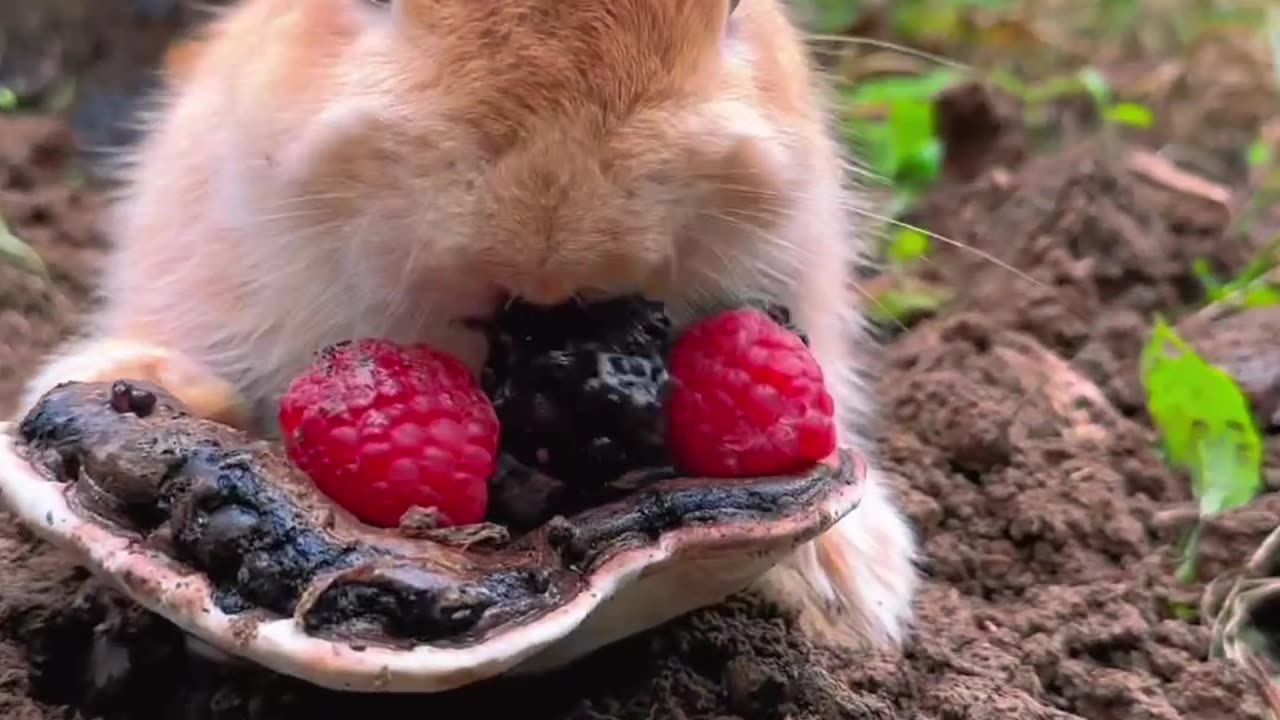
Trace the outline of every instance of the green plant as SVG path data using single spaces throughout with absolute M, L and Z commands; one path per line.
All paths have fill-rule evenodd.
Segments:
M 1263 249 L 1234 279 L 1224 282 L 1217 277 L 1204 259 L 1197 259 L 1193 264 L 1193 270 L 1205 290 L 1207 300 L 1211 303 L 1232 302 L 1244 308 L 1262 307 L 1280 304 L 1280 288 L 1269 276 L 1272 270 L 1280 265 L 1280 238 Z
M 895 217 L 913 204 L 938 178 L 942 162 L 942 142 L 936 132 L 934 102 L 936 96 L 962 79 L 963 73 L 951 68 L 940 68 L 920 75 L 879 78 L 856 84 L 844 90 L 845 134 L 850 142 L 864 148 L 864 159 L 876 173 L 890 182 L 894 191 L 894 210 L 890 214 Z
M 1145 129 L 1151 127 L 1155 120 L 1154 112 L 1146 106 L 1138 103 L 1116 100 L 1109 84 L 1098 69 L 1090 66 L 1070 73 L 1055 75 L 1038 82 L 1029 84 L 1007 72 L 993 71 L 989 79 L 997 86 L 1021 99 L 1027 105 L 1027 112 L 1032 122 L 1036 123 L 1039 117 L 1047 112 L 1051 103 L 1066 98 L 1083 94 L 1089 97 L 1099 116 L 1106 126 L 1126 126 Z
M 1263 139 L 1259 138 L 1254 140 L 1246 149 L 1246 163 L 1252 167 L 1268 167 L 1273 161 L 1273 154 L 1270 147 Z
M 941 288 L 919 282 L 903 277 L 893 286 L 874 294 L 873 301 L 868 308 L 868 314 L 874 322 L 904 325 L 922 316 L 930 315 L 938 310 L 951 298 L 950 294 Z
M 927 256 L 931 246 L 930 238 L 925 233 L 913 228 L 903 227 L 896 230 L 889 243 L 886 255 L 891 265 L 901 268 L 922 259 Z
M 1124 125 L 1141 128 L 1149 128 L 1154 122 L 1154 112 L 1144 105 L 1131 102 L 1117 101 L 1109 84 L 1100 72 L 1095 67 L 1087 67 L 1078 72 L 1082 84 L 1092 100 L 1096 110 L 1105 123 L 1115 125 Z
M 1184 602 L 1171 601 L 1169 604 L 1170 613 L 1176 618 L 1183 621 L 1188 622 L 1195 620 L 1199 615 L 1199 611 L 1195 605 Z
M 1161 437 L 1163 453 L 1170 465 L 1190 473 L 1193 492 L 1198 501 L 1200 519 L 1186 540 L 1178 576 L 1183 581 L 1193 581 L 1197 573 L 1196 559 L 1202 519 L 1248 504 L 1261 490 L 1262 439 L 1254 422 L 1248 400 L 1230 375 L 1205 361 L 1161 318 L 1157 318 L 1152 336 L 1141 355 L 1141 374 L 1147 397 L 1147 409 Z
M 1265 215 L 1268 208 L 1280 199 L 1280 160 L 1277 156 L 1275 150 L 1265 137 L 1259 136 L 1246 147 L 1243 153 L 1245 161 L 1255 177 L 1252 190 L 1244 206 L 1231 223 L 1230 231 L 1234 233 L 1248 233 L 1252 231 L 1260 217 Z
M 904 324 L 920 316 L 934 312 L 949 300 L 950 295 L 942 289 L 913 279 L 909 274 L 910 268 L 927 257 L 931 244 L 929 236 L 920 230 L 908 227 L 899 227 L 886 244 L 884 254 L 889 266 L 892 282 L 883 285 L 879 292 L 874 293 L 869 311 L 874 321 L 885 323 Z
M 0 86 L 0 112 L 9 112 L 18 109 L 19 100 L 17 95 L 11 88 Z

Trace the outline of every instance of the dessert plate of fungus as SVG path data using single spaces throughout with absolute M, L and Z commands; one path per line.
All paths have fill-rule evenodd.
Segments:
M 609 444 L 598 437 L 578 439 L 597 451 L 568 473 L 564 458 L 523 452 L 514 431 L 495 457 L 484 517 L 475 522 L 444 523 L 428 508 L 411 508 L 396 527 L 370 523 L 326 494 L 296 463 L 283 440 L 252 435 L 196 416 L 169 389 L 127 378 L 95 382 L 68 382 L 48 390 L 23 417 L 0 427 L 0 502 L 38 535 L 121 588 L 134 601 L 233 657 L 328 688 L 378 692 L 440 692 L 504 674 L 546 671 L 740 590 L 801 544 L 823 533 L 858 505 L 866 469 L 860 457 L 838 446 L 794 471 L 713 477 L 679 470 L 659 453 L 598 451 Z M 511 388 L 540 382 L 511 368 L 540 366 L 520 358 L 520 338 L 534 337 L 528 324 L 505 340 L 502 367 L 489 366 L 483 382 L 504 428 L 515 427 L 510 409 L 525 404 Z M 670 382 L 663 371 L 595 357 L 595 380 L 560 371 L 557 376 L 617 399 L 616 367 L 640 368 L 655 384 Z M 563 336 L 554 348 L 532 352 L 581 363 L 600 353 L 627 354 L 615 341 L 566 347 Z M 661 390 L 646 401 L 658 408 L 667 396 Z M 645 395 L 633 382 L 623 400 Z M 622 312 L 616 308 L 573 312 Z

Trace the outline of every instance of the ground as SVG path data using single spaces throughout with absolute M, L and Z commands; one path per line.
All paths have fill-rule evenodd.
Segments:
M 687 718 L 993 720 L 997 718 L 1266 719 L 1256 681 L 1232 665 L 1208 658 L 1209 630 L 1194 614 L 1202 586 L 1176 582 L 1177 546 L 1192 500 L 1185 477 L 1168 469 L 1155 452 L 1156 437 L 1146 416 L 1136 366 L 1152 312 L 1183 318 L 1199 293 L 1190 262 L 1203 256 L 1229 272 L 1246 264 L 1251 251 L 1216 200 L 1157 171 L 1139 149 L 1095 138 L 1038 153 L 1023 153 L 1017 123 L 989 123 L 982 137 L 964 137 L 974 112 L 999 115 L 985 89 L 955 94 L 947 112 L 971 114 L 947 130 L 961 179 L 938 186 L 911 217 L 966 246 L 939 250 L 920 274 L 955 293 L 954 301 L 935 316 L 889 335 L 876 381 L 885 421 L 878 452 L 924 542 L 926 576 L 913 635 L 903 653 L 849 654 L 811 644 L 776 610 L 742 596 L 622 643 L 577 667 L 534 681 L 509 681 L 435 697 L 367 697 L 327 693 L 253 668 L 216 666 L 188 651 L 176 629 L 124 601 L 9 520 L 0 523 L 0 716 L 10 720 L 183 718 L 228 720 L 313 717 L 319 711 L 478 717 L 503 717 L 502 705 L 514 703 L 529 720 Z M 0 215 L 46 259 L 53 282 L 0 267 L 0 412 L 7 413 L 19 383 L 42 355 L 80 324 L 102 252 L 100 195 L 70 170 L 76 157 L 64 114 L 0 116 Z M 1271 494 L 1212 523 L 1204 535 L 1203 576 L 1240 564 L 1276 523 L 1280 495 Z M 1275 314 L 1240 328 L 1199 327 L 1192 336 L 1205 353 L 1264 353 Z M 157 31 L 151 21 L 113 19 L 118 35 L 92 41 L 101 56 L 119 38 Z M 105 133 L 83 101 L 72 120 L 81 137 Z M 1268 462 L 1269 489 L 1280 487 L 1279 464 Z M 85 42 L 68 20 L 62 34 Z M 980 254 L 997 255 L 1016 272 Z M 83 62 L 72 52 L 57 62 Z

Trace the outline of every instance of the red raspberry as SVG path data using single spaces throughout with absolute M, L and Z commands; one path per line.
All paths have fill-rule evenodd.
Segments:
M 825 388 L 822 369 L 799 336 L 776 323 L 762 312 L 748 308 L 722 313 L 691 327 L 676 341 L 669 361 L 670 384 L 666 407 L 669 446 L 682 472 L 709 477 L 742 477 L 787 474 L 808 469 L 834 451 L 836 440 L 832 398 Z
M 376 526 L 395 527 L 412 506 L 437 510 L 443 525 L 455 525 L 482 522 L 488 499 L 487 481 L 495 466 L 500 427 L 493 406 L 463 364 L 454 358 L 421 345 L 401 346 L 375 338 L 337 344 L 321 351 L 311 369 L 293 380 L 280 404 L 279 418 L 289 458 L 329 497 L 363 521 Z

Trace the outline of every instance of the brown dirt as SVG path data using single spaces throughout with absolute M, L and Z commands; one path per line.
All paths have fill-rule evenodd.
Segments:
M 1134 364 L 1153 311 L 1180 317 L 1196 295 L 1190 260 L 1204 255 L 1227 270 L 1241 266 L 1249 250 L 1224 231 L 1226 215 L 1213 205 L 1141 181 L 1125 170 L 1115 147 L 1073 148 L 1014 167 L 989 167 L 992 161 L 1018 162 L 1022 152 L 970 152 L 962 174 L 975 181 L 938 191 L 920 212 L 919 222 L 1017 267 L 1030 281 L 968 250 L 944 250 L 924 269 L 927 276 L 956 290 L 956 302 L 937 317 L 894 338 L 879 382 L 886 422 L 880 444 L 881 456 L 926 544 L 928 580 L 920 598 L 918 627 L 904 654 L 849 654 L 815 646 L 792 630 L 788 619 L 751 598 L 739 597 L 603 651 L 582 666 L 532 681 L 509 681 L 434 697 L 368 697 L 325 692 L 252 668 L 215 666 L 187 649 L 175 628 L 127 603 L 7 520 L 0 526 L 0 716 L 11 720 L 188 718 L 221 720 L 311 718 L 318 712 L 411 713 L 418 717 L 504 717 L 503 704 L 516 703 L 523 717 L 548 719 L 759 718 L 994 720 L 998 718 L 1263 719 L 1258 690 L 1240 670 L 1206 658 L 1209 634 L 1202 622 L 1178 618 L 1198 601 L 1199 587 L 1179 587 L 1172 578 L 1189 498 L 1186 479 L 1167 470 L 1154 453 Z M 57 120 L 0 117 L 0 213 L 43 254 L 55 274 L 53 286 L 6 269 L 0 273 L 0 413 L 40 355 L 77 326 L 101 252 L 96 195 L 67 181 L 68 137 Z M 1205 573 L 1232 568 L 1276 525 L 1280 495 L 1213 522 L 1204 538 Z M 1198 333 L 1197 344 L 1239 350 L 1242 333 Z M 988 147 L 1017 147 L 988 134 L 979 139 Z M 1275 342 L 1262 332 L 1251 343 Z M 973 114 L 972 100 L 955 106 Z

